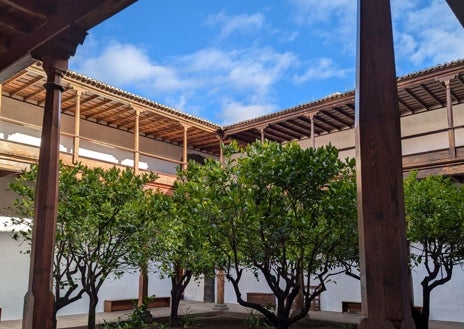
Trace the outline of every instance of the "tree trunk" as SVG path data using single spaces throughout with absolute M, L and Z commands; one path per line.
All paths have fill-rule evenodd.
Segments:
M 174 277 L 172 278 L 171 301 L 170 326 L 174 327 L 180 325 L 180 321 L 178 315 L 178 310 L 182 293 L 179 291 L 181 290 L 178 283 L 176 282 L 176 278 Z
M 423 283 L 422 281 L 423 291 L 423 306 L 422 315 L 423 321 L 421 329 L 428 329 L 428 325 L 430 312 L 430 298 L 431 290 L 428 285 L 429 281 L 424 281 Z
M 95 329 L 96 323 L 96 309 L 98 302 L 98 298 L 97 294 L 96 294 L 91 293 L 90 295 L 89 293 L 89 302 L 88 321 L 88 329 Z
M 278 321 L 280 320 L 277 321 L 273 324 L 275 329 L 288 329 L 290 325 L 289 325 L 288 321 L 283 320 L 282 322 L 282 320 Z
M 171 307 L 170 326 L 177 326 L 181 323 L 178 315 L 178 310 L 181 300 L 183 296 L 183 293 L 190 280 L 192 276 L 191 272 L 187 270 L 185 273 L 179 267 L 175 275 L 171 279 L 172 284 L 171 295 Z

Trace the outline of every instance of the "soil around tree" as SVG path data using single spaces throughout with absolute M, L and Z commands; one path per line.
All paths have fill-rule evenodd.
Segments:
M 247 325 L 246 319 L 250 317 L 250 314 L 229 312 L 225 313 L 216 313 L 200 314 L 189 314 L 188 324 L 180 327 L 168 327 L 174 329 L 188 328 L 193 329 L 257 329 L 274 328 L 268 325 L 254 326 Z M 292 329 L 355 329 L 356 325 L 353 324 L 329 322 L 304 318 L 289 327 Z M 169 318 L 166 318 L 155 318 L 153 323 L 165 323 L 165 324 L 169 323 Z M 87 326 L 81 327 L 66 328 L 69 329 L 87 329 Z M 100 329 L 104 326 L 96 326 Z M 152 327 L 156 328 L 156 324 Z

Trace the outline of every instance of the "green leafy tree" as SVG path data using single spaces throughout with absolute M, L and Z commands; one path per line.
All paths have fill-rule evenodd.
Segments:
M 190 213 L 191 205 L 194 201 L 185 190 L 183 182 L 184 173 L 180 169 L 179 174 L 180 180 L 175 183 L 173 196 L 156 192 L 146 193 L 144 199 L 139 199 L 135 206 L 135 214 L 144 224 L 144 230 L 137 232 L 136 243 L 129 255 L 130 263 L 140 268 L 147 273 L 151 271 L 157 271 L 164 277 L 171 278 L 171 307 L 170 322 L 175 327 L 181 324 L 181 320 L 178 314 L 179 305 L 186 287 L 191 282 L 192 278 L 198 277 L 203 274 L 214 273 L 214 266 L 207 237 L 201 233 L 205 232 L 198 221 L 193 220 L 194 216 Z
M 185 194 L 190 197 L 189 212 L 209 239 L 217 266 L 225 269 L 227 278 L 233 285 L 239 304 L 260 311 L 277 328 L 287 328 L 307 314 L 312 300 L 325 289 L 326 279 L 340 271 L 340 265 L 345 261 L 347 244 L 357 243 L 356 238 L 356 189 L 353 160 L 342 161 L 338 159 L 338 151 L 332 146 L 303 150 L 296 144 L 291 143 L 286 145 L 265 142 L 253 144 L 244 149 L 238 150 L 241 156 L 228 154 L 224 166 L 216 161 L 207 161 L 203 167 L 191 165 L 184 176 Z M 277 303 L 275 311 L 243 299 L 240 289 L 240 281 L 246 268 L 252 270 L 256 275 L 260 273 L 276 297 Z M 302 308 L 291 314 L 292 305 L 301 290 L 304 302 Z M 315 291 L 310 290 L 311 278 L 320 283 Z
M 164 249 L 163 246 L 167 244 L 166 240 L 167 238 L 164 230 L 165 222 L 170 220 L 172 211 L 172 198 L 159 190 L 147 189 L 133 204 L 133 211 L 131 215 L 135 217 L 135 220 L 140 222 L 143 228 L 136 231 L 131 242 L 130 251 L 127 257 L 127 262 L 135 268 L 139 269 L 145 288 L 148 284 L 148 273 L 158 271 L 158 265 L 157 261 L 164 258 L 162 254 Z M 143 296 L 139 296 L 139 307 L 142 306 L 144 300 L 148 299 L 148 291 L 142 291 Z
M 422 264 L 427 272 L 421 283 L 422 287 L 423 309 L 421 327 L 427 329 L 430 312 L 431 291 L 451 280 L 453 271 L 456 265 L 462 264 L 464 260 L 464 188 L 460 185 L 453 183 L 452 179 L 441 176 L 429 176 L 423 179 L 418 179 L 417 172 L 412 172 L 405 182 L 405 205 L 407 225 L 407 235 L 411 245 L 411 258 L 415 266 Z
M 163 256 L 160 260 L 162 273 L 171 279 L 171 308 L 170 321 L 172 326 L 176 326 L 180 324 L 180 319 L 178 315 L 178 308 L 185 289 L 192 279 L 204 275 L 211 276 L 214 272 L 214 263 L 209 242 L 207 236 L 203 234 L 205 229 L 201 226 L 202 223 L 194 220 L 195 216 L 190 213 L 192 202 L 195 202 L 185 190 L 182 178 L 184 176 L 183 171 L 179 170 L 178 175 L 181 179 L 174 184 L 174 193 L 172 197 L 172 206 L 163 227 L 164 238 L 162 242 Z
M 100 168 L 92 168 L 79 164 L 72 167 L 60 164 L 58 213 L 53 275 L 55 287 L 55 317 L 58 310 L 82 297 L 85 292 L 89 298 L 88 328 L 95 328 L 95 313 L 98 300 L 98 293 L 105 280 L 111 273 L 118 276 L 127 264 L 126 256 L 129 252 L 135 232 L 142 228 L 142 224 L 133 213 L 133 204 L 145 194 L 144 185 L 156 179 L 155 174 L 137 176 L 131 169 L 121 170 L 114 167 L 108 170 Z M 37 166 L 33 166 L 30 171 L 24 172 L 17 181 L 10 185 L 11 189 L 19 193 L 15 205 L 19 212 L 29 218 L 33 217 L 34 183 L 37 177 Z M 30 240 L 32 230 L 28 229 L 14 235 L 14 237 Z M 16 220 L 30 225 L 34 225 L 29 221 L 20 219 Z

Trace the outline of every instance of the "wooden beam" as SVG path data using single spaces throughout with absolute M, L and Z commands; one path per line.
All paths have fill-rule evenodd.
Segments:
M 331 119 L 340 123 L 346 127 L 348 128 L 352 128 L 354 124 L 354 120 L 353 122 L 349 122 L 342 119 L 336 117 L 331 114 L 327 111 L 322 110 L 318 112 L 320 113 L 318 114 L 322 114 L 326 116 Z M 340 130 L 339 128 L 338 130 Z
M 355 127 L 358 194 L 358 217 L 361 281 L 362 318 L 358 328 L 365 329 L 395 328 L 408 329 L 415 328 L 411 315 L 411 293 L 408 269 L 408 249 L 406 239 L 406 227 L 404 215 L 403 192 L 403 182 L 401 164 L 401 145 L 400 122 L 392 34 L 390 0 L 358 0 L 357 70 L 356 81 L 356 122 Z
M 447 0 L 447 2 L 450 7 L 461 24 L 464 28 L 464 2 L 461 0 Z
M 424 103 L 417 97 L 416 97 L 412 91 L 407 88 L 405 88 L 404 91 L 407 95 L 411 97 L 414 101 L 426 110 L 429 110 L 429 107 Z
M 42 47 L 47 43 L 56 43 L 69 28 L 73 25 L 83 30 L 87 30 L 133 3 L 137 0 L 122 0 L 118 1 L 106 0 L 82 0 L 74 1 L 58 2 L 59 6 L 55 6 L 52 13 L 46 17 L 46 21 L 31 33 L 23 34 L 21 38 L 17 38 L 13 40 L 9 51 L 3 53 L 0 57 L 0 82 L 2 82 L 12 75 L 31 65 L 34 61 L 34 52 Z M 30 15 L 35 15 L 40 12 L 40 8 L 31 8 L 29 6 L 40 7 L 38 3 L 27 1 L 27 5 L 22 5 L 16 1 L 1 0 L 11 6 L 16 5 L 24 10 L 28 10 Z
M 436 95 L 424 84 L 420 84 L 420 87 L 433 99 L 442 107 L 444 107 L 444 103 L 439 99 L 437 95 Z

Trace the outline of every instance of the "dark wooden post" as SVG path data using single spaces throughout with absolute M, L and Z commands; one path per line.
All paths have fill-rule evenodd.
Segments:
M 356 85 L 356 151 L 358 183 L 358 218 L 361 276 L 362 318 L 359 328 L 379 329 L 386 328 L 415 328 L 411 315 L 411 297 L 408 270 L 407 248 L 404 211 L 400 123 L 390 10 L 390 0 L 358 0 L 357 72 Z
M 52 291 L 52 273 L 57 211 L 58 189 L 58 173 L 60 130 L 61 95 L 63 88 L 61 81 L 62 77 L 68 68 L 68 58 L 73 55 L 78 44 L 83 42 L 86 32 L 78 29 L 70 29 L 68 33 L 64 33 L 59 40 L 54 40 L 33 52 L 33 56 L 43 61 L 43 67 L 47 75 L 46 94 L 39 159 L 39 169 L 36 190 L 32 239 L 28 292 L 26 292 L 22 329 L 54 329 L 54 297 Z

